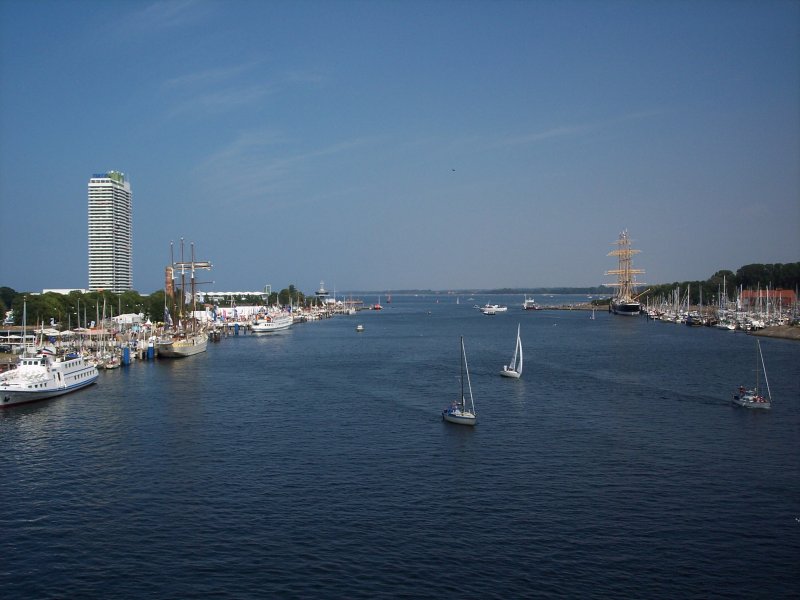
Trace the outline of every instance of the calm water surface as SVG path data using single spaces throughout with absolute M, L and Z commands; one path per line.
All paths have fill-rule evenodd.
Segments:
M 281 333 L 227 338 L 201 355 L 184 360 L 145 362 L 102 374 L 98 386 L 71 395 L 0 413 L 0 596 L 7 598 L 473 597 L 795 598 L 800 580 L 800 343 L 761 340 L 774 400 L 773 411 L 760 413 L 732 406 L 729 399 L 738 384 L 754 384 L 755 338 L 739 333 L 674 325 L 575 311 L 521 311 L 521 297 L 505 298 L 510 312 L 488 318 L 471 307 L 490 298 L 397 298 L 384 310 L 300 325 Z M 464 334 L 479 421 L 475 429 L 443 423 L 439 411 L 459 394 L 459 336 Z M 518 322 L 522 331 L 526 369 L 518 382 L 497 375 L 511 357 Z

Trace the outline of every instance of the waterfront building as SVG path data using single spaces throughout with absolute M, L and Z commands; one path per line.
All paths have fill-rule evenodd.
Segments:
M 91 175 L 88 185 L 88 239 L 89 287 L 90 291 L 108 290 L 117 293 L 132 290 L 132 196 L 130 184 L 124 173 L 116 171 Z
M 768 306 L 775 308 L 787 309 L 793 307 L 797 301 L 797 296 L 793 290 L 777 289 L 765 289 L 761 290 L 743 290 L 740 297 L 742 309 L 766 308 Z

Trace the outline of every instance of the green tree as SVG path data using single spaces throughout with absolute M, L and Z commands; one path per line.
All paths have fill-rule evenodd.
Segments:
M 153 322 L 164 322 L 164 316 L 165 294 L 164 290 L 157 290 L 151 294 L 146 298 L 143 299 L 144 311 L 146 318 L 149 318 Z
M 16 291 L 11 288 L 3 286 L 4 287 L 0 287 L 0 304 L 4 312 L 10 309 L 12 305 L 13 300 L 17 294 Z

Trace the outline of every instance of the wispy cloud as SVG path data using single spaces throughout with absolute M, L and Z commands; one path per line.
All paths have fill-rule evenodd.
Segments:
M 220 113 L 260 102 L 267 96 L 281 92 L 292 86 L 321 86 L 328 80 L 326 76 L 312 71 L 294 71 L 287 74 L 274 76 L 260 72 L 259 68 L 263 65 L 264 60 L 253 60 L 245 63 L 217 67 L 186 73 L 169 78 L 161 84 L 161 89 L 164 94 L 173 97 L 174 108 L 168 112 L 169 116 L 191 113 Z
M 274 91 L 273 87 L 267 84 L 244 87 L 233 87 L 225 89 L 219 89 L 191 95 L 191 96 L 177 103 L 169 113 L 172 117 L 182 114 L 197 114 L 222 113 L 260 102 Z
M 576 126 L 560 126 L 541 131 L 521 135 L 511 136 L 497 140 L 489 144 L 490 147 L 500 147 L 531 144 L 542 141 L 557 138 L 574 136 L 589 131 L 595 127 L 588 125 L 580 125 Z
M 250 71 L 258 65 L 260 61 L 253 61 L 253 62 L 209 69 L 197 72 L 184 74 L 167 80 L 163 83 L 163 87 L 167 89 L 171 89 L 188 87 L 193 88 L 211 85 L 233 79 Z
M 293 142 L 273 132 L 267 131 L 241 133 L 237 138 L 211 155 L 197 167 L 197 171 L 209 186 L 225 188 L 228 199 L 263 198 L 264 194 L 284 191 L 301 183 L 303 174 L 308 172 L 319 160 L 357 150 L 375 142 L 372 138 L 360 138 L 343 141 L 303 152 L 287 153 L 287 149 Z
M 575 137 L 605 129 L 626 122 L 645 119 L 661 115 L 665 111 L 658 109 L 633 112 L 618 116 L 580 124 L 558 126 L 535 132 L 525 134 L 508 136 L 489 143 L 489 147 L 496 148 L 501 147 L 533 144 L 551 139 Z
M 298 71 L 292 71 L 286 74 L 285 78 L 288 84 L 313 85 L 321 85 L 326 83 L 330 80 L 330 76 L 316 71 Z
M 156 28 L 173 28 L 195 23 L 206 16 L 212 4 L 198 0 L 162 0 L 148 5 L 130 18 L 131 23 L 141 27 Z

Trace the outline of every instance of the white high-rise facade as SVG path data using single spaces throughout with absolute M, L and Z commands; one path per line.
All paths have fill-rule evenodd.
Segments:
M 89 287 L 90 291 L 107 290 L 117 293 L 132 290 L 132 197 L 130 185 L 123 172 L 111 171 L 103 174 L 95 174 L 90 178 L 88 186 L 88 227 Z

